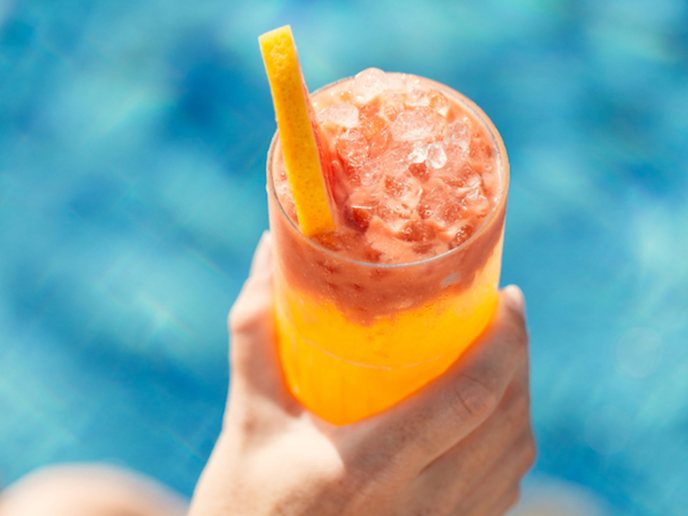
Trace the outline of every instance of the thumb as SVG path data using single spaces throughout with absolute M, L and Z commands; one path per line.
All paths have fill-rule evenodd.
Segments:
M 228 320 L 230 335 L 230 375 L 231 381 L 230 400 L 237 400 L 237 404 L 250 409 L 261 405 L 261 400 L 267 405 L 283 407 L 292 402 L 285 385 L 278 358 L 274 325 L 272 286 L 272 272 L 273 268 L 271 238 L 270 233 L 264 232 L 255 251 L 250 273 L 238 297 L 230 311 Z

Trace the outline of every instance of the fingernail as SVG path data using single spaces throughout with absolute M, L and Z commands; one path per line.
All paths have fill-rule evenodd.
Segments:
M 252 275 L 264 270 L 269 266 L 271 258 L 270 236 L 269 231 L 264 231 L 256 247 L 250 271 Z
M 524 295 L 522 291 L 518 286 L 514 285 L 509 285 L 504 289 L 506 296 L 508 302 L 510 306 L 522 314 L 525 313 L 525 299 Z

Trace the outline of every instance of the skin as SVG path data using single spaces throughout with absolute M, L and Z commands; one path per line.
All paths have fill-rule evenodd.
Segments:
M 413 396 L 384 413 L 352 425 L 337 427 L 318 419 L 299 406 L 286 389 L 274 347 L 275 338 L 272 315 L 272 260 L 269 234 L 264 236 L 258 246 L 249 278 L 230 313 L 232 380 L 222 431 L 192 499 L 188 516 L 265 515 L 447 515 L 484 516 L 504 514 L 519 498 L 519 482 L 534 462 L 535 446 L 529 412 L 528 356 L 523 294 L 517 287 L 508 287 L 500 293 L 500 304 L 494 320 L 482 338 L 446 373 Z M 89 466 L 63 466 L 34 472 L 11 487 L 0 500 L 0 516 L 181 516 L 187 510 L 184 501 L 150 480 L 109 467 Z

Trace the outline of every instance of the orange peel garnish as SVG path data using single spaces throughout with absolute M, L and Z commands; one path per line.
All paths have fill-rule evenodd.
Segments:
M 258 39 L 271 91 L 288 182 L 293 198 L 299 225 L 303 234 L 308 237 L 333 231 L 335 226 L 315 133 L 317 126 L 311 118 L 312 111 L 290 26 L 286 25 L 263 34 Z

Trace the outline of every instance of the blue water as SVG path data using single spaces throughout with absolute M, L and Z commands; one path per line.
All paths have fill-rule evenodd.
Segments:
M 67 460 L 107 460 L 151 474 L 189 495 L 218 434 L 227 384 L 225 316 L 242 283 L 255 242 L 267 224 L 263 172 L 268 143 L 274 128 L 272 109 L 256 41 L 257 34 L 289 21 L 293 26 L 311 90 L 370 66 L 425 75 L 460 89 L 485 109 L 502 133 L 511 158 L 512 178 L 502 279 L 521 284 L 527 294 L 532 346 L 533 412 L 540 454 L 530 479 L 555 478 L 584 487 L 617 514 L 682 514 L 688 506 L 688 208 L 688 4 L 681 0 L 538 0 L 463 2 L 414 2 L 407 0 L 343 3 L 276 1 L 252 4 L 246 0 L 181 2 L 0 0 L 0 476 L 6 484 L 38 465 Z

